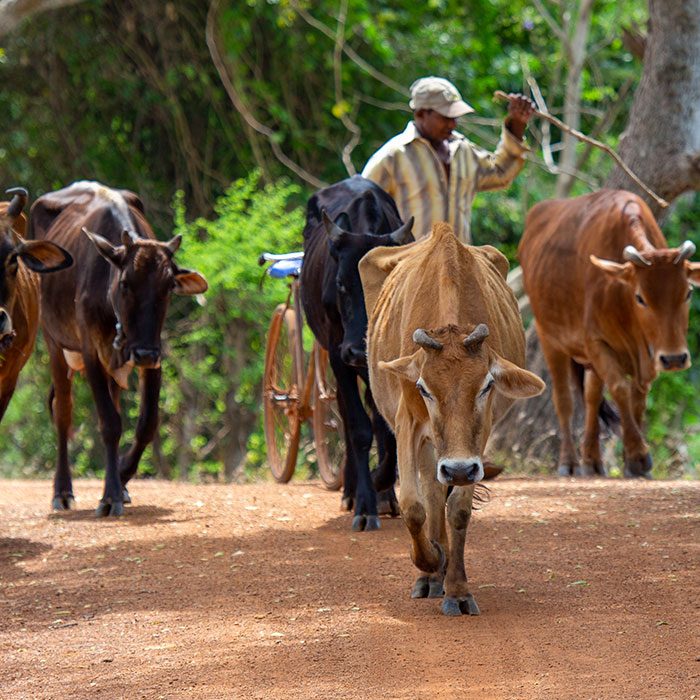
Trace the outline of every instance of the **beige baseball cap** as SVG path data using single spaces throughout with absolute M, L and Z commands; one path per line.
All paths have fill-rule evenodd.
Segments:
M 446 117 L 455 118 L 474 112 L 473 108 L 462 99 L 460 94 L 456 87 L 446 79 L 433 76 L 417 79 L 411 86 L 410 91 L 411 98 L 409 104 L 412 110 L 425 109 L 431 109 Z

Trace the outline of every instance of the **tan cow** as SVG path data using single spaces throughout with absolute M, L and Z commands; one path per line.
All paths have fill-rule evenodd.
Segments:
M 553 394 L 562 437 L 558 470 L 561 475 L 604 475 L 599 443 L 598 411 L 603 397 L 603 386 L 607 386 L 620 411 L 624 448 L 624 474 L 629 477 L 650 477 L 652 462 L 641 428 L 649 387 L 659 371 L 683 370 L 691 365 L 687 342 L 690 284 L 700 284 L 700 263 L 688 262 L 696 247 L 690 240 L 677 249 L 670 249 L 647 204 L 638 196 L 622 190 L 603 190 L 579 197 L 539 202 L 529 212 L 518 252 L 541 346 L 552 376 Z M 573 406 L 570 383 L 572 360 L 585 367 L 584 390 L 586 413 L 582 450 L 583 464 L 579 464 L 571 429 Z
M 47 242 L 26 241 L 23 236 L 26 232 L 26 218 L 22 211 L 29 197 L 25 188 L 14 188 L 6 192 L 13 195 L 11 202 L 0 202 L 0 421 L 4 415 L 14 391 L 20 372 L 32 353 L 39 325 L 39 278 L 35 273 L 46 273 L 63 269 L 72 264 L 71 256 L 58 246 Z
M 438 223 L 428 238 L 399 248 L 377 248 L 361 259 L 360 270 L 368 316 L 368 358 L 370 381 L 378 408 L 396 434 L 402 515 L 412 537 L 412 560 L 420 572 L 411 597 L 438 597 L 445 593 L 442 609 L 446 615 L 478 614 L 478 607 L 468 589 L 464 563 L 464 546 L 475 486 L 484 476 L 482 456 L 492 423 L 505 412 L 514 399 L 538 395 L 545 385 L 537 376 L 521 368 L 525 361 L 523 328 L 515 298 L 505 282 L 508 260 L 492 246 L 474 247 L 460 243 L 447 223 Z

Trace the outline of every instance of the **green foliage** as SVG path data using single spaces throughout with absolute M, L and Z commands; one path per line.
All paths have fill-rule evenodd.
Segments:
M 246 415 L 250 427 L 259 426 L 260 390 L 263 367 L 266 331 L 275 306 L 285 299 L 287 291 L 283 282 L 265 277 L 256 262 L 263 251 L 286 252 L 300 248 L 304 214 L 300 208 L 289 208 L 289 200 L 299 194 L 299 188 L 285 181 L 259 188 L 260 174 L 255 172 L 248 177 L 234 182 L 216 202 L 212 220 L 200 217 L 188 223 L 182 193 L 178 191 L 174 203 L 175 232 L 183 235 L 186 242 L 179 256 L 179 264 L 202 271 L 211 286 L 202 309 L 178 322 L 175 333 L 170 334 L 170 357 L 163 392 L 168 415 L 179 416 L 186 412 L 185 404 L 196 395 L 197 409 L 195 421 L 190 427 L 188 443 L 196 469 L 203 469 L 196 456 L 225 428 L 234 433 L 238 428 L 230 422 Z M 205 468 L 208 473 L 224 473 L 223 460 L 215 451 Z M 248 458 L 259 465 L 262 461 L 260 438 L 256 436 L 250 441 L 252 453 Z M 178 441 L 171 441 L 164 451 L 164 458 L 173 460 Z M 220 446 L 230 448 L 230 444 L 223 440 Z

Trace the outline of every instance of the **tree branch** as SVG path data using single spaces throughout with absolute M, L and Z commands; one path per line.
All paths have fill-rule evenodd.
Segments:
M 57 9 L 76 4 L 78 4 L 84 0 L 0 0 L 0 37 L 7 35 L 16 29 L 19 24 L 37 14 L 50 10 Z
M 206 28 L 206 40 L 212 60 L 224 87 L 234 107 L 241 115 L 246 123 L 254 130 L 268 139 L 271 149 L 279 161 L 293 172 L 300 178 L 316 188 L 323 188 L 326 184 L 294 162 L 282 151 L 278 141 L 280 137 L 279 133 L 271 129 L 257 120 L 248 108 L 235 88 L 219 50 L 214 26 L 220 0 L 212 0 L 207 17 Z
M 342 153 L 342 159 L 347 171 L 351 176 L 357 173 L 351 158 L 352 152 L 359 142 L 361 137 L 361 130 L 358 125 L 349 118 L 345 110 L 342 87 L 342 59 L 344 43 L 344 37 L 347 15 L 347 0 L 341 0 L 341 4 L 338 19 L 338 25 L 336 33 L 333 62 L 334 62 L 334 81 L 336 109 L 340 111 L 340 120 L 352 135 L 344 147 Z
M 669 203 L 665 200 L 657 195 L 649 188 L 636 176 L 615 151 L 605 144 L 589 137 L 577 130 L 571 128 L 563 122 L 558 119 L 547 112 L 535 110 L 535 115 L 550 122 L 563 131 L 570 134 L 579 140 L 586 142 L 608 153 L 632 180 L 650 196 L 663 208 L 669 207 Z M 502 91 L 498 90 L 494 92 L 494 98 L 502 101 L 508 100 L 508 96 Z
M 373 77 L 378 81 L 403 95 L 408 96 L 409 92 L 405 87 L 397 83 L 376 69 L 359 56 L 351 47 L 343 44 L 343 52 L 359 67 Z M 303 8 L 299 6 L 296 0 L 290 0 L 290 5 L 308 24 L 321 32 L 332 40 L 335 40 L 335 34 L 329 27 L 318 20 L 311 15 Z

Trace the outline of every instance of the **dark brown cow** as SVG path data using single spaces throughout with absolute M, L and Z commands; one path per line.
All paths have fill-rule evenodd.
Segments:
M 6 191 L 14 196 L 10 202 L 0 202 L 0 421 L 4 415 L 15 388 L 20 371 L 29 358 L 33 349 L 39 324 L 39 282 L 35 272 L 44 273 L 60 270 L 72 265 L 72 257 L 65 251 L 53 243 L 25 241 L 26 218 L 22 212 L 28 197 L 27 191 L 21 187 Z
M 530 210 L 518 252 L 541 346 L 552 375 L 554 399 L 561 430 L 559 474 L 604 475 L 599 444 L 598 411 L 606 385 L 619 409 L 623 434 L 625 476 L 650 477 L 652 462 L 641 429 L 648 391 L 659 371 L 681 370 L 690 366 L 687 336 L 691 284 L 700 284 L 700 264 L 687 261 L 695 251 L 694 243 L 687 241 L 679 248 L 670 249 L 649 208 L 642 199 L 626 191 L 604 190 L 573 199 L 540 202 Z M 586 367 L 584 383 L 586 414 L 581 454 L 583 465 L 579 465 L 571 429 L 572 401 L 570 382 L 572 360 Z
M 180 235 L 166 243 L 157 241 L 146 219 L 139 198 L 132 192 L 111 189 L 95 182 L 78 182 L 66 188 L 40 197 L 33 205 L 30 215 L 30 237 L 57 242 L 70 251 L 76 262 L 75 267 L 42 280 L 42 327 L 50 355 L 53 384 L 50 401 L 58 436 L 58 456 L 54 487 L 53 507 L 58 510 L 70 508 L 74 500 L 67 451 L 67 443 L 72 417 L 72 371 L 84 370 L 96 403 L 101 434 L 106 448 L 106 469 L 104 493 L 96 512 L 98 516 L 123 514 L 123 503 L 129 501 L 125 485 L 135 473 L 142 453 L 154 436 L 158 420 L 158 400 L 161 381 L 161 332 L 171 292 L 191 295 L 205 292 L 208 284 L 198 272 L 178 269 L 173 257 L 181 242 Z M 127 376 L 135 366 L 138 370 L 141 399 L 140 412 L 133 445 L 119 458 L 118 450 L 122 429 L 119 401 L 120 390 L 127 388 Z

